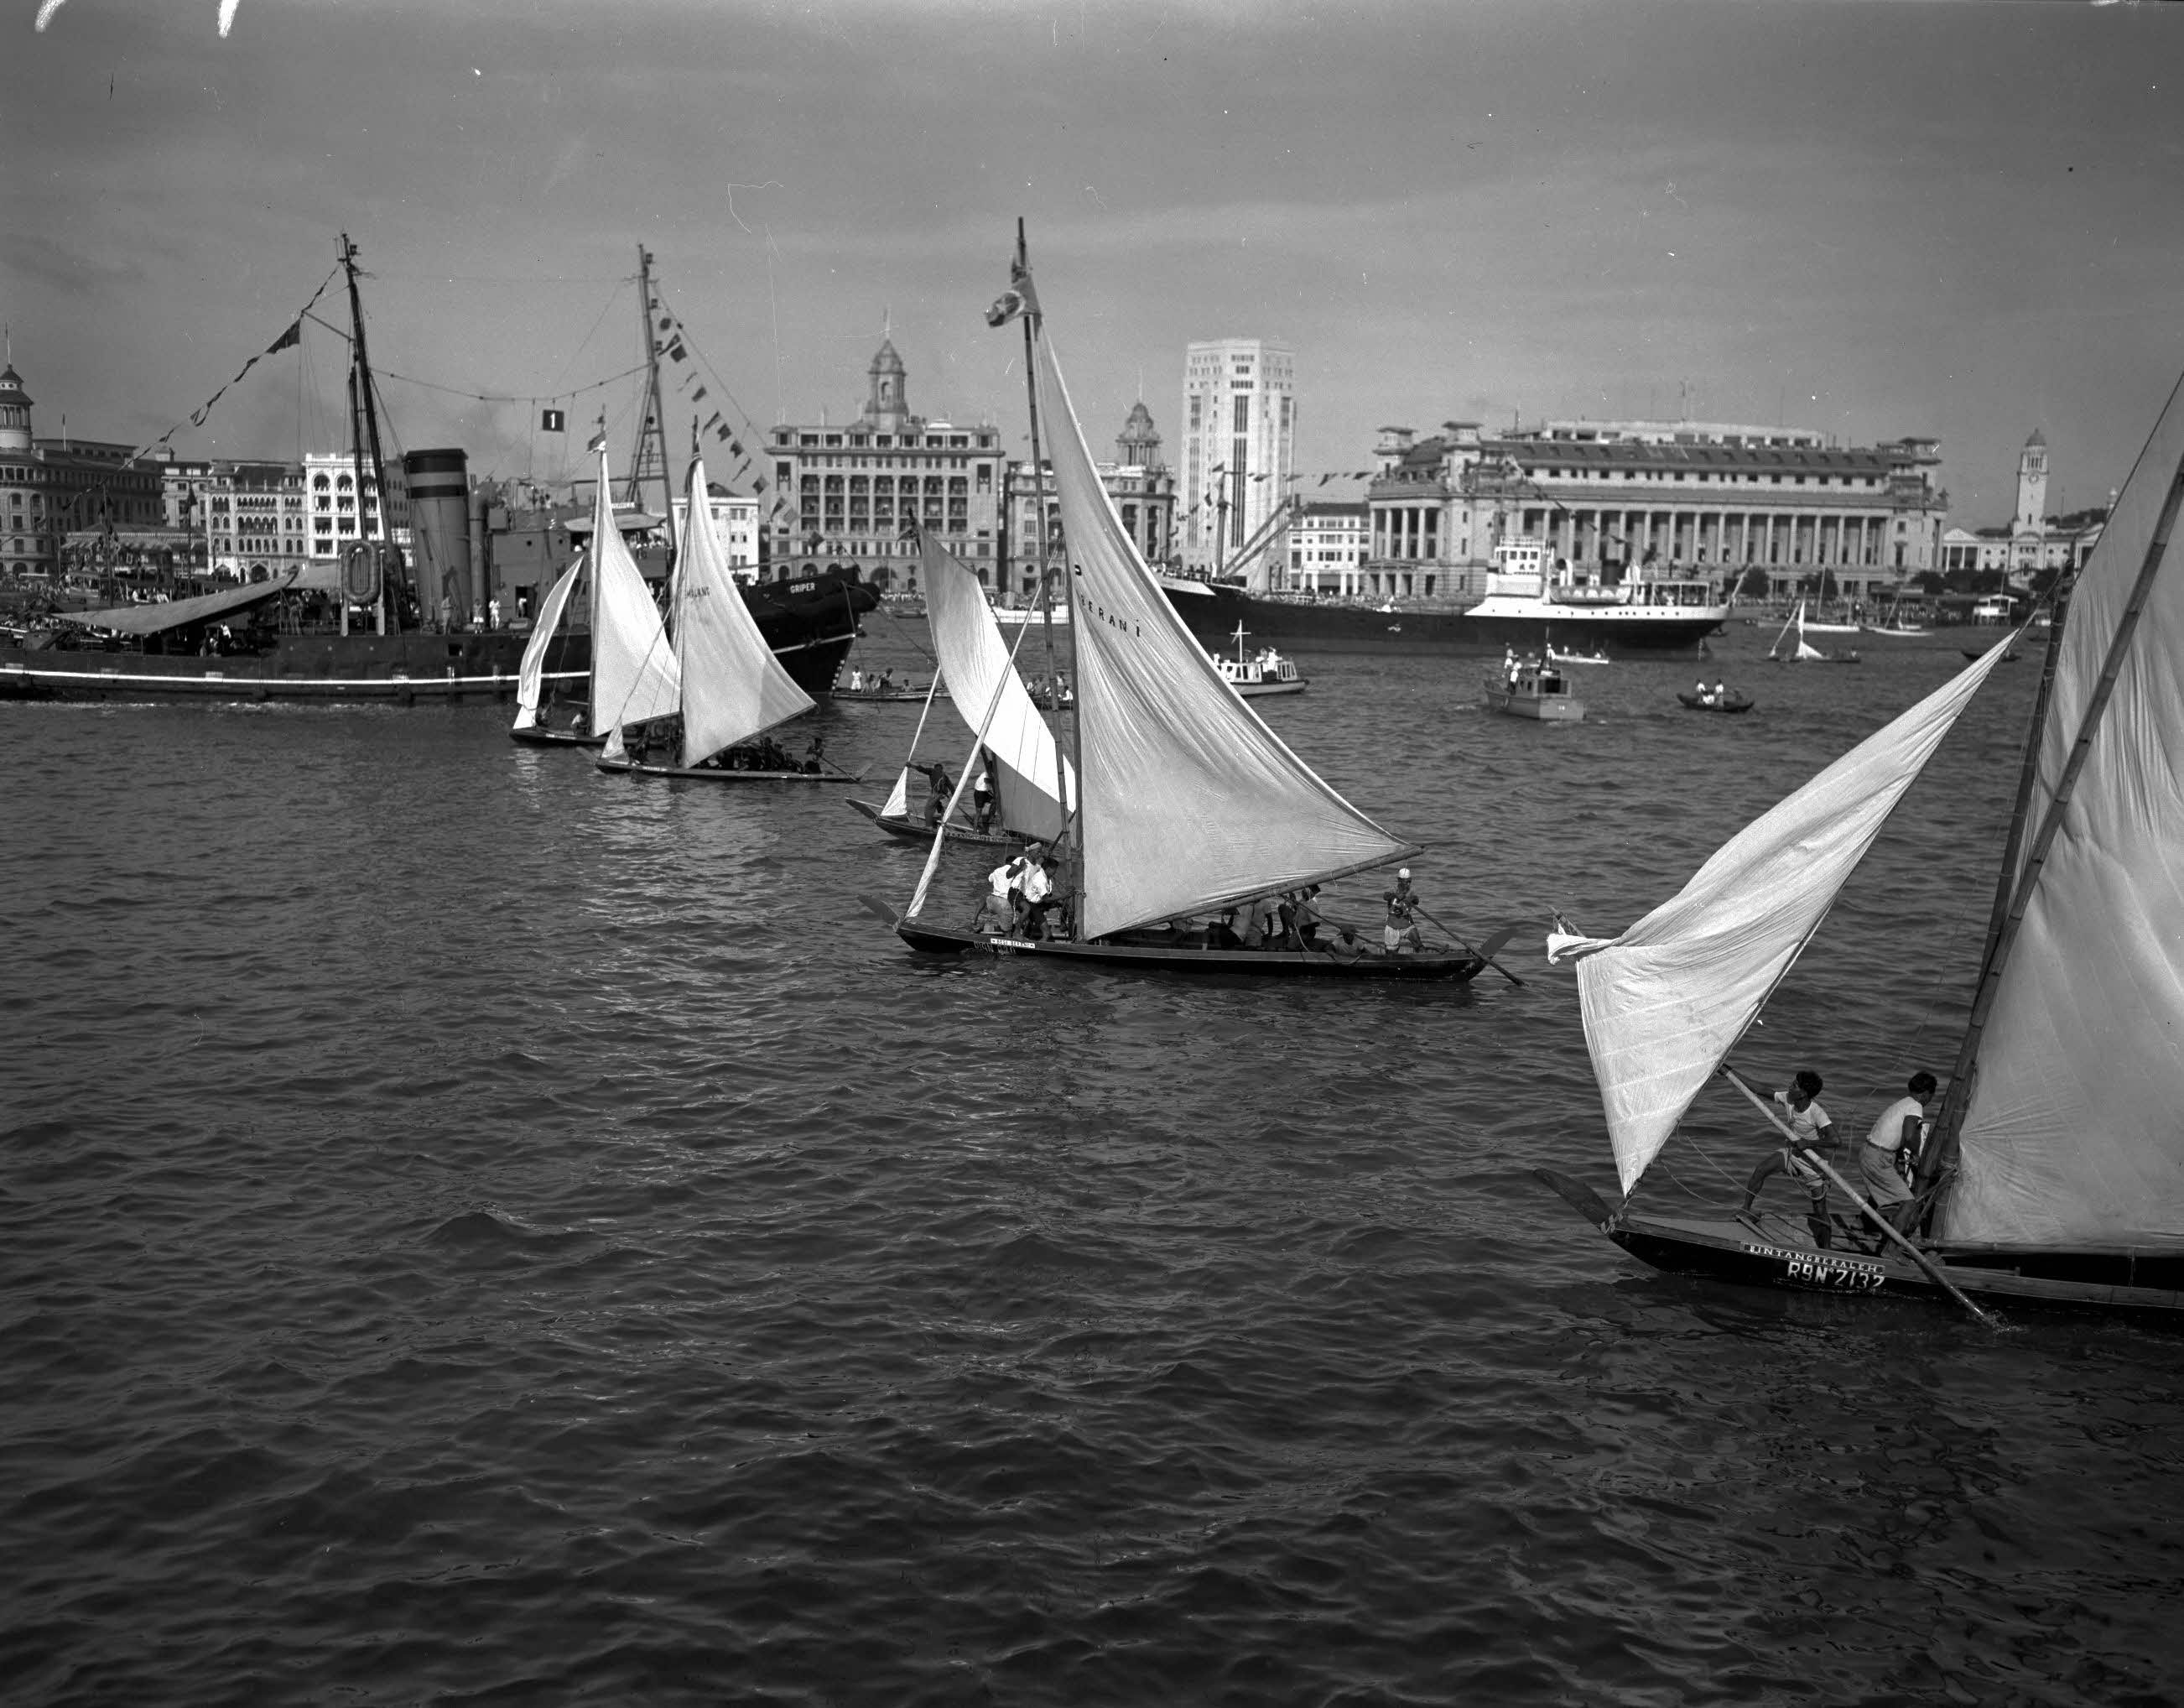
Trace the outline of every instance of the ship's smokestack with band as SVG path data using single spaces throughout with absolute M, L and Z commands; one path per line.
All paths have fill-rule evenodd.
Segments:
M 409 490 L 415 566 L 425 622 L 455 630 L 468 628 L 472 611 L 482 602 L 473 580 L 466 453 L 456 448 L 419 449 L 406 453 L 402 461 Z

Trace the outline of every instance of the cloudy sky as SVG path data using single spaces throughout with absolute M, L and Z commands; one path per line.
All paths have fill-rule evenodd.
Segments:
M 1859 442 L 1937 435 L 1958 521 L 2007 521 L 2019 449 L 2036 427 L 2052 445 L 2051 505 L 2098 503 L 2122 478 L 2184 360 L 2184 6 L 2029 0 L 1479 0 L 1034 4 L 880 0 L 237 0 L 223 38 L 220 0 L 9 0 L 0 73 L 8 147 L 0 303 L 42 433 L 146 441 L 177 423 L 276 337 L 329 272 L 343 230 L 362 249 L 371 349 L 404 444 L 464 444 L 478 471 L 556 476 L 602 406 L 626 444 L 632 382 L 569 395 L 636 362 L 635 246 L 653 249 L 667 297 L 743 415 L 757 426 L 853 414 L 883 330 L 906 361 L 913 408 L 1022 435 L 1021 343 L 983 325 L 1022 215 L 1051 328 L 1097 452 L 1141 394 L 1172 443 L 1187 341 L 1232 335 L 1285 339 L 1299 359 L 1299 466 L 1308 473 L 1364 467 L 1379 425 L 1580 416 L 1789 423 Z M 286 455 L 337 442 L 341 346 L 314 328 L 301 350 L 264 361 L 180 447 L 196 453 Z M 494 399 L 566 397 L 571 434 L 540 436 L 534 404 Z

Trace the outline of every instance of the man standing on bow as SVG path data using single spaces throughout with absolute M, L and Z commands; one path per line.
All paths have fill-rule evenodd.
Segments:
M 1388 954 L 1424 951 L 1423 939 L 1414 918 L 1419 900 L 1412 887 L 1410 869 L 1407 868 L 1399 870 L 1396 888 L 1384 892 L 1386 911 L 1384 929 L 1384 948 Z

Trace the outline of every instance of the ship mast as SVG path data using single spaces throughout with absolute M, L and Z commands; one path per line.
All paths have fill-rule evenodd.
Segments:
M 638 292 L 641 327 L 648 381 L 630 464 L 627 494 L 629 502 L 642 507 L 642 488 L 648 470 L 657 470 L 663 495 L 661 516 L 667 539 L 667 569 L 671 587 L 677 557 L 671 478 L 665 444 L 659 358 L 661 349 L 652 317 L 655 306 L 650 269 L 653 258 L 640 243 Z
M 1084 773 L 1082 759 L 1081 723 L 1083 699 L 1080 645 L 1083 615 L 1077 606 L 1074 574 L 1070 567 L 1067 535 L 1059 540 L 1069 607 L 1072 691 L 1069 711 L 1071 762 L 1074 773 L 1073 800 L 1065 801 L 1065 836 L 1072 836 L 1069 872 L 1072 929 L 1082 918 L 1084 839 L 1083 826 Z M 1044 466 L 1039 431 L 1036 379 L 1035 323 L 1043 319 L 1033 290 L 1023 315 L 1027 382 L 1035 512 L 1045 536 Z M 1024 221 L 1019 218 L 1015 267 L 1018 276 L 1029 276 Z M 1042 605 L 1047 600 L 1046 573 L 1042 570 Z M 1050 561 L 1054 555 L 1050 544 L 1045 555 Z M 1057 505 L 1056 529 L 1061 526 Z
M 374 608 L 375 632 L 386 634 L 390 606 L 394 607 L 396 631 L 399 629 L 398 603 L 391 598 L 385 572 L 393 556 L 385 549 L 392 536 L 389 521 L 391 496 L 386 488 L 383 456 L 358 285 L 357 248 L 344 232 L 340 238 L 340 260 L 344 271 L 352 315 L 352 361 L 349 381 L 353 470 L 357 490 L 359 545 L 373 566 L 370 598 Z M 375 505 L 380 549 L 376 551 L 366 521 L 366 501 Z M 348 584 L 345 576 L 342 604 L 342 633 L 347 634 Z M 368 485 L 365 460 L 368 450 L 370 463 Z

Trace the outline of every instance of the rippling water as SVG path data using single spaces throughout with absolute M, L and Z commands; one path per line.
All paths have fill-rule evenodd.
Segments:
M 907 896 L 922 853 L 883 842 L 830 791 L 660 785 L 509 744 L 505 712 L 0 707 L 0 872 L 8 913 L 0 1262 L 8 1401 L 0 1414 L 0 1679 L 23 1702 L 1444 1703 L 2145 1702 L 2180 1692 L 2176 1342 L 2097 1320 L 2025 1319 L 1988 1334 L 1933 1306 L 1740 1291 L 1652 1274 L 1604 1242 L 1529 1175 L 1541 1163 L 1613 1186 L 1570 979 L 1537 955 L 1549 909 L 1607 931 L 1664 898 L 1736 827 L 1960 664 L 1954 639 L 1873 644 L 1861 668 L 1768 667 L 1741 628 L 1707 667 L 1758 696 L 1748 717 L 1683 713 L 1688 661 L 1587 672 L 1588 722 L 1549 729 L 1479 712 L 1479 661 L 1306 659 L 1312 691 L 1264 712 L 1340 789 L 1431 850 L 1415 863 L 1428 907 L 1466 934 L 1522 920 L 1507 982 L 1452 991 L 1269 988 L 914 958 L 855 898 Z M 2035 661 L 1997 672 L 1739 1058 L 1769 1077 L 1816 1064 L 1840 1123 L 1862 1125 L 1915 1065 L 1947 1069 L 1984 921 Z M 1709 1101 L 1647 1189 L 1723 1201 L 1767 1141 L 1737 1109 Z M 831 751 L 892 772 L 917 707 L 830 710 Z M 944 908 L 978 881 L 970 862 L 944 868 Z

